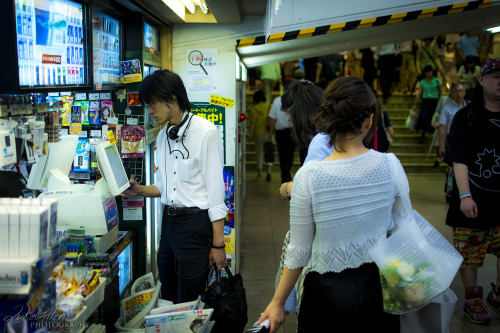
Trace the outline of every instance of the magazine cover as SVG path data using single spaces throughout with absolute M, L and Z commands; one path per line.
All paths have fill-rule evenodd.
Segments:
M 167 332 L 190 332 L 199 333 L 205 331 L 206 328 L 213 312 L 213 309 L 206 309 L 202 310 L 196 310 L 177 312 L 146 316 L 145 321 L 146 329 L 146 333 Z

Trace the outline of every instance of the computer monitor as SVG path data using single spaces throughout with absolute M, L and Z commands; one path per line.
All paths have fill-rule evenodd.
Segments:
M 60 141 L 46 144 L 48 145 L 47 154 L 42 156 L 32 167 L 29 177 L 27 187 L 31 189 L 42 189 L 47 187 L 47 183 L 53 172 L 58 171 L 66 176 L 69 174 L 76 151 L 78 140 L 78 135 L 65 135 L 60 138 Z
M 96 146 L 96 152 L 99 169 L 109 188 L 110 192 L 114 197 L 120 194 L 130 186 L 129 180 L 126 173 L 119 153 L 115 144 L 111 144 L 108 140 Z

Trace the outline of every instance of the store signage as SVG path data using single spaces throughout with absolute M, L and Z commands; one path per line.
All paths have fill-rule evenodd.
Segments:
M 43 54 L 42 57 L 42 63 L 49 64 L 61 64 L 61 56 L 59 55 L 51 55 Z
M 234 99 L 224 97 L 212 94 L 211 95 L 209 101 L 212 104 L 223 106 L 229 108 L 233 108 L 234 106 Z
M 127 121 L 127 125 L 138 125 L 138 119 L 136 118 L 127 118 L 126 123 Z

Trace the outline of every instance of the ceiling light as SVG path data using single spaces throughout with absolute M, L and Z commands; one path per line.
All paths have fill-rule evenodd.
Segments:
M 204 14 L 207 14 L 208 12 L 208 7 L 205 1 L 206 0 L 196 0 Z
M 195 12 L 195 6 L 192 2 L 191 0 L 181 0 L 181 1 L 184 5 L 189 11 L 192 14 L 196 13 Z
M 495 26 L 497 27 L 494 27 L 486 29 L 488 31 L 492 33 L 496 33 L 500 32 L 500 26 Z
M 185 7 L 183 3 L 178 0 L 162 0 L 172 11 L 184 21 L 185 21 Z

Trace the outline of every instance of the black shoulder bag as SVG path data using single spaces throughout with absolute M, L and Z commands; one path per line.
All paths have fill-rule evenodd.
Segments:
M 248 321 L 246 295 L 241 275 L 237 274 L 233 276 L 230 270 L 226 266 L 224 269 L 229 277 L 226 278 L 221 276 L 221 272 L 217 268 L 214 263 L 209 273 L 209 281 L 215 276 L 215 280 L 208 287 L 207 291 L 201 296 L 201 300 L 209 307 L 214 309 L 212 320 L 216 320 L 212 332 L 215 333 L 242 333 Z

